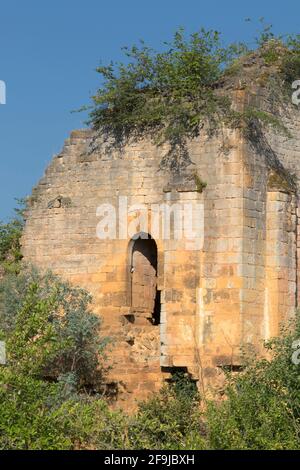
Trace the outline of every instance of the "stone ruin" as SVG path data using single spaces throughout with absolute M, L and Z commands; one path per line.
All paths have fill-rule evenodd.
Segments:
M 168 148 L 154 146 L 148 139 L 129 143 L 119 149 L 106 143 L 90 129 L 73 131 L 60 154 L 55 156 L 30 198 L 22 244 L 25 261 L 32 263 L 42 269 L 48 269 L 93 293 L 94 309 L 103 319 L 101 334 L 113 339 L 108 351 L 110 369 L 106 385 L 116 392 L 117 403 L 126 407 L 158 390 L 175 370 L 184 370 L 203 388 L 221 386 L 224 367 L 238 371 L 241 366 L 241 348 L 261 354 L 263 341 L 279 333 L 280 324 L 292 317 L 299 302 L 299 263 L 300 245 L 298 185 L 300 150 L 300 112 L 295 106 L 281 106 L 278 101 L 276 109 L 292 136 L 288 138 L 273 130 L 263 131 L 259 128 L 253 128 L 247 138 L 241 130 L 223 128 L 215 135 L 209 136 L 204 132 L 188 143 L 188 152 L 173 159 L 166 157 Z M 107 203 L 119 209 L 120 198 L 125 198 L 131 210 L 126 216 L 128 225 L 139 210 L 130 206 L 141 204 L 147 208 L 147 220 L 154 216 L 154 208 L 176 204 L 201 212 L 199 229 L 193 240 L 178 234 L 180 226 L 171 221 L 169 238 L 157 237 L 139 225 L 135 233 L 119 235 L 123 228 L 118 226 L 115 235 L 104 239 L 97 236 L 100 221 L 99 207 Z M 248 58 L 242 64 L 242 74 L 222 84 L 222 92 L 231 94 L 238 109 L 251 103 L 273 112 L 275 98 L 266 93 L 260 78 L 269 71 L 268 67 Z

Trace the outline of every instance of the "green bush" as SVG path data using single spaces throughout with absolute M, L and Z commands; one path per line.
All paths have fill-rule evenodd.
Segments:
M 128 418 L 123 412 L 110 410 L 107 403 L 104 399 L 97 397 L 81 397 L 80 400 L 70 400 L 64 403 L 59 409 L 59 414 L 60 421 L 63 425 L 65 435 L 67 435 L 71 443 L 72 448 L 81 449 L 106 450 L 120 450 L 128 448 Z
M 293 82 L 300 79 L 300 34 L 295 36 L 290 36 L 287 41 L 288 49 L 288 53 L 284 57 L 282 63 L 282 70 L 285 82 L 290 86 Z
M 226 392 L 226 400 L 220 404 L 210 403 L 207 411 L 208 447 L 215 449 L 300 449 L 300 365 L 294 364 L 292 358 L 294 341 L 300 340 L 300 316 L 298 313 L 295 321 L 282 329 L 280 337 L 273 339 L 266 343 L 267 353 L 271 356 L 269 360 L 253 358 L 246 366 L 245 370 L 241 375 L 230 380 Z
M 280 337 L 266 343 L 269 359 L 249 358 L 243 371 L 237 375 L 228 375 L 228 383 L 224 399 L 220 402 L 207 402 L 200 413 L 200 398 L 195 385 L 185 373 L 178 374 L 157 394 L 139 405 L 137 412 L 129 416 L 120 411 L 111 411 L 101 395 L 90 396 L 70 385 L 67 380 L 51 381 L 40 375 L 43 353 L 37 354 L 37 349 L 45 347 L 34 327 L 30 341 L 19 343 L 19 331 L 16 326 L 16 350 L 29 347 L 37 361 L 30 370 L 26 364 L 27 352 L 11 358 L 7 366 L 0 368 L 0 449 L 147 449 L 151 450 L 218 449 L 262 449 L 300 449 L 300 366 L 292 361 L 293 343 L 300 338 L 300 319 L 299 314 L 295 321 L 283 329 Z M 58 349 L 46 347 L 45 360 L 47 365 L 49 350 L 55 355 Z M 49 337 L 43 332 L 44 339 Z
M 17 275 L 13 274 L 6 275 L 0 286 L 0 338 L 6 342 L 7 356 L 7 364 L 0 367 L 0 449 L 65 449 L 74 448 L 81 444 L 82 436 L 87 436 L 88 428 L 84 428 L 89 421 L 96 427 L 96 418 L 100 420 L 98 424 L 98 446 L 114 442 L 114 428 L 110 433 L 108 423 L 111 419 L 111 429 L 113 425 L 113 416 L 102 399 L 101 390 L 93 398 L 88 396 L 86 392 L 92 384 L 95 390 L 101 385 L 103 378 L 103 351 L 107 341 L 99 337 L 100 319 L 90 311 L 91 296 L 83 290 L 72 286 L 50 273 L 43 275 L 34 270 L 24 270 Z M 101 420 L 106 423 L 106 434 L 100 424 Z
M 52 401 L 57 402 L 56 396 L 59 391 L 59 386 L 55 383 L 51 383 L 28 376 L 16 373 L 9 368 L 0 368 L 0 450 L 39 449 L 67 449 L 71 447 L 71 439 L 65 434 L 64 429 L 58 416 L 60 410 L 60 406 L 53 407 Z
M 21 373 L 29 374 L 35 377 L 46 376 L 54 379 L 58 377 L 67 379 L 69 383 L 71 378 L 79 389 L 101 378 L 103 367 L 99 367 L 99 361 L 103 354 L 103 350 L 108 340 L 99 340 L 100 318 L 90 311 L 91 296 L 82 289 L 71 286 L 68 282 L 64 282 L 51 273 L 39 274 L 35 269 L 25 269 L 18 275 L 11 274 L 6 276 L 0 284 L 0 334 L 7 344 L 9 365 Z
M 19 266 L 22 258 L 20 241 L 24 224 L 24 218 L 25 202 L 22 199 L 18 202 L 20 207 L 15 209 L 15 216 L 7 223 L 0 222 L 0 275 L 10 272 L 14 273 L 19 272 Z
M 188 376 L 182 373 L 174 375 L 171 383 L 162 388 L 160 392 L 145 402 L 140 404 L 138 411 L 130 420 L 129 425 L 129 441 L 132 448 L 137 449 L 195 449 L 203 446 L 202 427 L 200 416 L 200 410 L 199 406 L 200 400 L 195 383 L 190 380 Z
M 97 71 L 104 78 L 104 83 L 93 98 L 93 105 L 90 115 L 90 124 L 104 135 L 113 136 L 115 141 L 122 142 L 130 137 L 139 138 L 146 133 L 152 136 L 156 144 L 169 142 L 174 146 L 182 145 L 187 137 L 198 135 L 200 127 L 207 123 L 213 131 L 223 119 L 231 116 L 230 103 L 229 99 L 217 93 L 217 83 L 224 71 L 245 48 L 239 44 L 226 47 L 222 44 L 219 32 L 201 30 L 186 39 L 183 29 L 179 29 L 175 34 L 171 43 L 165 43 L 165 51 L 158 52 L 148 47 L 142 42 L 141 47 L 124 48 L 128 63 L 112 64 L 98 67 Z
M 15 374 L 9 368 L 1 372 L 0 401 L 0 450 L 7 449 L 43 450 L 100 449 L 121 449 L 126 447 L 126 435 L 123 430 L 127 427 L 124 413 L 110 411 L 105 400 L 98 396 L 92 397 L 85 395 L 74 395 L 67 397 L 62 383 L 52 383 L 25 375 Z
M 97 132 L 115 143 L 123 144 L 129 139 L 137 140 L 147 135 L 156 145 L 168 143 L 171 148 L 162 163 L 169 161 L 169 156 L 173 162 L 182 156 L 188 162 L 187 140 L 197 136 L 205 125 L 211 135 L 224 124 L 228 127 L 246 129 L 245 136 L 248 137 L 247 129 L 254 122 L 264 128 L 275 126 L 286 134 L 287 132 L 279 118 L 266 111 L 246 107 L 244 111 L 233 110 L 231 93 L 220 93 L 222 81 L 225 77 L 232 77 L 240 72 L 239 57 L 256 51 L 258 56 L 263 59 L 266 66 L 275 65 L 265 83 L 271 97 L 274 92 L 273 86 L 275 73 L 280 90 L 286 98 L 286 87 L 289 88 L 289 102 L 291 82 L 299 78 L 300 35 L 286 37 L 274 35 L 271 25 L 265 25 L 261 18 L 262 30 L 256 41 L 257 50 L 251 50 L 244 44 L 236 43 L 225 46 L 219 32 L 202 29 L 186 38 L 183 29 L 178 29 L 170 43 L 164 42 L 164 50 L 159 52 L 145 45 L 143 41 L 139 47 L 125 48 L 126 62 L 97 67 L 97 72 L 102 76 L 102 84 L 92 99 L 89 122 Z

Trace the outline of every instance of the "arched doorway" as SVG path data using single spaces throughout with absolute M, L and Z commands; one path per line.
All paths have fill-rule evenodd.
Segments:
M 149 319 L 154 324 L 158 325 L 160 322 L 160 293 L 157 289 L 157 262 L 158 258 L 156 241 L 152 239 L 150 235 L 142 233 L 136 236 L 131 242 L 131 260 L 130 264 L 131 288 L 131 313 L 137 317 L 143 317 Z

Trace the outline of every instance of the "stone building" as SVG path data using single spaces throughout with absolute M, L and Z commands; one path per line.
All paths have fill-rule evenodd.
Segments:
M 103 319 L 102 334 L 112 337 L 109 355 L 112 367 L 107 381 L 116 385 L 119 402 L 133 403 L 159 388 L 175 369 L 185 370 L 202 386 L 216 382 L 224 367 L 241 368 L 240 346 L 260 352 L 263 340 L 277 334 L 281 323 L 293 315 L 299 300 L 298 273 L 300 247 L 297 188 L 300 152 L 300 113 L 292 104 L 278 111 L 291 134 L 289 138 L 271 130 L 265 133 L 254 127 L 248 137 L 240 129 L 232 130 L 224 128 L 216 135 L 208 137 L 205 132 L 188 143 L 188 153 L 182 156 L 167 156 L 167 148 L 156 147 L 148 140 L 131 143 L 120 149 L 102 143 L 92 130 L 81 130 L 72 132 L 61 153 L 55 156 L 31 197 L 22 244 L 25 260 L 43 269 L 49 269 L 93 293 L 95 309 Z M 274 103 L 258 78 L 270 72 L 270 67 L 248 58 L 242 64 L 242 74 L 223 83 L 221 91 L 232 95 L 238 108 L 253 103 L 272 112 Z M 169 236 L 156 235 L 149 219 L 162 222 L 166 209 L 175 205 L 191 215 L 197 227 L 192 235 L 181 230 L 180 222 L 171 216 Z M 116 231 L 112 224 L 106 239 L 98 235 L 103 228 L 103 207 L 117 223 Z M 147 215 L 135 225 L 136 218 L 141 212 L 140 204 L 147 208 Z M 145 230 L 145 217 L 150 228 Z

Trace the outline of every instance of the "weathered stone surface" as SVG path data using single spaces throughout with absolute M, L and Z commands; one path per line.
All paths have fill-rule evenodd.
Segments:
M 298 284 L 300 247 L 299 208 L 297 190 L 286 175 L 290 172 L 300 175 L 300 112 L 292 109 L 287 124 L 294 137 L 289 141 L 271 132 L 267 137 L 273 153 L 251 145 L 238 131 L 226 131 L 226 152 L 224 146 L 224 136 L 207 138 L 204 134 L 189 143 L 190 166 L 175 175 L 161 163 L 165 151 L 145 141 L 108 152 L 99 144 L 90 130 L 74 131 L 66 142 L 63 151 L 53 160 L 39 184 L 33 191 L 22 243 L 25 260 L 55 272 L 93 293 L 95 309 L 103 318 L 102 332 L 112 337 L 113 341 L 109 355 L 112 366 L 109 381 L 118 384 L 118 402 L 127 407 L 158 389 L 172 367 L 185 367 L 197 380 L 209 383 L 220 377 L 220 366 L 239 365 L 241 344 L 260 352 L 262 340 L 278 333 L 280 324 L 291 316 L 300 299 Z M 200 236 L 192 241 L 173 237 L 168 241 L 152 235 L 157 247 L 156 260 L 151 259 L 144 250 L 134 251 L 131 237 L 101 240 L 95 235 L 98 222 L 97 207 L 104 203 L 118 205 L 120 196 L 127 196 L 129 204 L 146 204 L 148 219 L 155 216 L 154 204 L 179 203 L 203 204 L 203 244 Z M 193 176 L 195 171 L 205 184 L 199 192 Z M 154 311 L 156 303 L 160 308 L 160 318 L 155 318 Z M 245 92 L 238 91 L 238 100 L 245 101 Z M 179 235 L 179 228 L 173 227 L 173 235 Z M 248 74 L 252 65 L 247 64 Z M 161 298 L 155 297 L 158 290 Z

